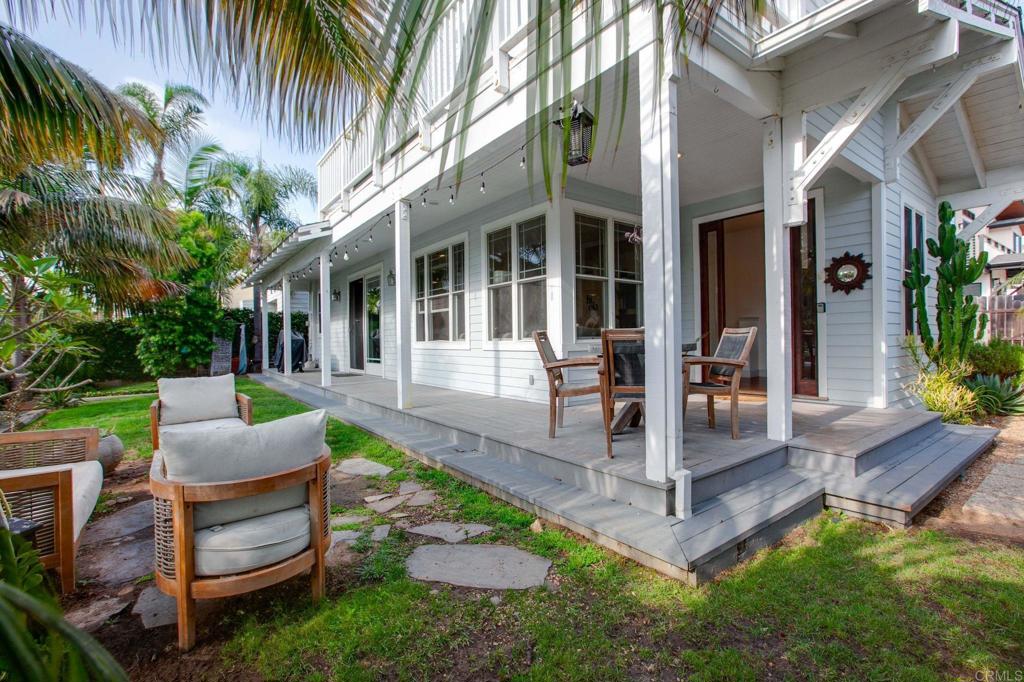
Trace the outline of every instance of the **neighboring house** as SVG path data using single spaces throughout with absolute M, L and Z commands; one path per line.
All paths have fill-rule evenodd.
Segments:
M 991 222 L 982 228 L 972 237 L 968 237 L 972 254 L 988 253 L 988 265 L 980 280 L 980 295 L 987 297 L 994 294 L 1014 294 L 1022 287 L 1018 286 L 1004 290 L 1003 285 L 1009 280 L 1024 271 L 1024 201 L 1017 200 L 1010 204 Z M 972 222 L 975 216 L 970 212 L 965 212 L 965 226 Z
M 608 2 L 599 45 L 586 19 L 575 17 L 571 96 L 601 117 L 587 163 L 570 167 L 564 190 L 546 196 L 531 115 L 542 102 L 546 124 L 558 118 L 560 77 L 533 81 L 534 1 L 498 0 L 492 49 L 476 93 L 461 160 L 456 152 L 464 80 L 453 57 L 473 0 L 454 0 L 427 70 L 422 110 L 388 128 L 380 145 L 368 125 L 352 129 L 329 148 L 318 165 L 321 222 L 298 229 L 248 277 L 265 290 L 293 291 L 313 281 L 311 349 L 323 362 L 321 384 L 334 397 L 352 386 L 331 373 L 362 375 L 361 389 L 345 398 L 347 409 L 373 402 L 374 413 L 478 450 L 537 464 L 540 474 L 637 510 L 677 516 L 672 524 L 685 560 L 660 555 L 631 533 L 625 539 L 587 516 L 507 483 L 513 477 L 473 470 L 473 461 L 451 453 L 444 465 L 530 508 L 569 521 L 588 535 L 674 575 L 668 564 L 697 580 L 712 556 L 741 556 L 809 505 L 826 503 L 860 515 L 905 523 L 977 453 L 976 435 L 942 429 L 914 407 L 906 383 L 916 375 L 902 342 L 915 331 L 909 292 L 902 286 L 910 250 L 936 234 L 938 203 L 946 199 L 957 209 L 984 207 L 975 220 L 987 222 L 1024 191 L 1024 125 L 1020 12 L 998 1 L 904 3 L 887 0 L 790 1 L 752 27 L 725 13 L 706 47 L 691 46 L 685 62 L 661 41 L 648 3 L 636 2 L 625 16 Z M 602 445 L 569 447 L 570 437 L 541 438 L 548 384 L 530 333 L 546 329 L 558 357 L 596 354 L 601 328 L 646 328 L 646 425 L 635 455 L 605 461 Z M 746 450 L 699 422 L 681 418 L 681 346 L 702 336 L 710 354 L 723 327 L 757 326 L 757 345 L 745 378 L 767 391 L 763 414 Z M 696 552 L 685 533 L 717 499 L 740 489 L 763 491 L 742 521 L 712 524 L 724 535 L 710 554 Z M 902 465 L 901 487 L 870 495 L 860 475 L 896 455 L 943 440 L 950 455 Z M 825 283 L 825 268 L 847 252 L 870 263 L 870 279 L 847 294 Z M 848 489 L 806 473 L 833 463 L 860 483 Z M 759 477 L 782 466 L 797 484 L 788 489 Z M 495 443 L 517 414 L 538 415 Z M 442 412 L 468 394 L 476 396 L 459 415 Z M 499 415 L 458 421 L 487 408 Z M 454 171 L 462 159 L 465 172 L 457 188 Z M 387 430 L 378 430 L 401 443 L 401 429 Z M 626 88 L 624 119 L 615 113 Z M 594 380 L 576 371 L 573 381 Z

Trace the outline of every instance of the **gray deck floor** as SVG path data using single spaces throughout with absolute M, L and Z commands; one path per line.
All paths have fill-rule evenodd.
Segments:
M 450 427 L 477 434 L 620 477 L 640 481 L 648 481 L 644 473 L 644 434 L 642 428 L 632 429 L 614 439 L 614 459 L 606 458 L 602 422 L 598 404 L 590 404 L 567 408 L 565 412 L 565 427 L 558 429 L 556 439 L 547 438 L 548 409 L 546 404 L 503 398 L 416 384 L 413 388 L 411 414 Z M 743 397 L 740 407 L 740 439 L 730 439 L 728 403 L 720 400 L 716 406 L 717 430 L 707 427 L 705 400 L 691 400 L 684 424 L 684 465 L 696 479 L 782 447 L 782 443 L 766 439 L 766 400 L 756 397 Z M 823 401 L 793 401 L 794 436 L 812 439 L 815 443 L 834 442 L 839 449 L 868 434 L 884 432 L 907 419 L 907 410 L 864 408 L 833 405 Z M 388 408 L 394 407 L 396 398 L 395 381 L 369 375 L 334 376 L 329 391 Z M 320 373 L 295 373 L 289 379 L 313 386 L 319 386 Z

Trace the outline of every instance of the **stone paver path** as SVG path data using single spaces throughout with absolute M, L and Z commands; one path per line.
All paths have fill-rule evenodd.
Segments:
M 416 548 L 406 561 L 408 575 L 415 579 L 433 582 L 442 582 L 459 586 L 490 589 L 524 589 L 544 585 L 551 561 L 516 548 L 498 545 L 422 545 Z
M 117 597 L 110 597 L 100 599 L 75 609 L 65 614 L 65 620 L 75 626 L 88 632 L 96 630 L 110 618 L 124 610 L 130 604 L 128 600 Z
M 95 548 L 89 561 L 80 561 L 79 577 L 97 581 L 105 585 L 114 586 L 123 584 L 150 573 L 154 570 L 154 541 L 151 532 L 140 537 Z
M 393 470 L 392 468 L 364 458 L 357 457 L 344 460 L 337 465 L 337 468 L 344 473 L 354 476 L 386 476 Z
M 434 522 L 408 529 L 410 533 L 441 539 L 450 543 L 456 543 L 469 538 L 484 534 L 492 530 L 490 526 L 479 524 L 466 524 L 446 522 Z
M 978 517 L 995 522 L 1017 525 L 1024 524 L 1024 456 L 1014 461 L 996 463 L 988 474 L 964 505 L 963 510 L 966 515 Z
M 389 496 L 379 500 L 368 502 L 366 506 L 379 514 L 383 514 L 392 510 L 410 500 L 414 495 L 405 495 Z
M 151 499 L 147 499 L 108 515 L 86 527 L 82 534 L 79 546 L 83 547 L 137 533 L 153 525 L 153 503 Z
M 371 516 L 350 514 L 340 515 L 331 518 L 331 525 L 341 525 L 362 524 L 370 520 Z

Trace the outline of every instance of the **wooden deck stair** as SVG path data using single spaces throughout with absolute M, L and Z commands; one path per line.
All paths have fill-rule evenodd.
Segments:
M 254 378 L 382 438 L 428 465 L 444 470 L 512 504 L 571 529 L 600 544 L 666 574 L 696 585 L 775 541 L 828 505 L 868 519 L 906 526 L 918 512 L 992 442 L 995 429 L 943 425 L 929 413 L 908 412 L 900 428 L 872 429 L 856 420 L 873 418 L 868 414 L 836 427 L 831 439 L 816 433 L 783 444 L 770 443 L 749 457 L 704 467 L 693 485 L 693 515 L 684 521 L 633 503 L 634 498 L 606 495 L 607 478 L 615 475 L 572 465 L 565 476 L 550 457 L 516 451 L 511 443 L 444 427 L 438 422 L 274 376 L 258 376 Z M 673 490 L 662 485 L 651 489 L 659 496 L 670 496 Z M 617 490 L 636 490 L 628 480 Z

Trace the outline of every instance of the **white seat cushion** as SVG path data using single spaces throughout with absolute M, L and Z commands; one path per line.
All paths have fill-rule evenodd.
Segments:
M 162 378 L 158 380 L 158 388 L 160 403 L 160 424 L 164 425 L 238 417 L 238 409 L 235 397 L 234 375 L 228 374 L 222 376 L 172 379 Z
M 266 476 L 308 464 L 316 460 L 323 450 L 327 416 L 323 409 L 256 425 L 225 429 L 191 429 L 161 432 L 160 447 L 167 479 L 184 483 L 210 483 Z M 300 484 L 290 488 L 238 499 L 196 504 L 194 514 L 194 527 L 198 529 L 225 524 L 298 506 L 308 501 L 306 484 Z
M 165 433 L 171 432 L 202 431 L 210 429 L 236 428 L 248 426 L 241 418 L 235 417 L 164 425 L 159 426 L 159 432 L 162 438 Z
M 295 555 L 310 547 L 310 513 L 307 505 L 208 528 L 196 532 L 194 537 L 195 569 L 196 576 L 216 576 L 237 574 L 273 564 Z
M 102 485 L 103 477 L 103 471 L 101 463 L 95 460 L 40 467 L 28 468 L 6 471 L 5 474 L 22 475 L 27 475 L 71 469 L 72 477 L 72 496 L 74 539 L 77 540 L 96 505 Z

